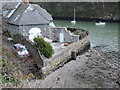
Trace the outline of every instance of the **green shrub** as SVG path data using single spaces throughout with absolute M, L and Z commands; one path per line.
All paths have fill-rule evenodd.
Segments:
M 35 45 L 46 58 L 50 58 L 54 53 L 54 51 L 51 45 L 45 41 L 43 40 L 45 39 L 41 38 L 37 37 L 38 38 L 34 38 Z
M 3 83 L 10 83 L 14 86 L 16 86 L 21 83 L 20 82 L 18 79 L 8 75 L 6 77 L 0 74 L 0 84 Z
M 4 67 L 7 66 L 8 62 L 8 60 L 3 58 L 0 58 L 0 64 L 1 62 L 0 66 Z
M 0 63 L 2 63 L 2 72 L 1 73 L 3 74 L 0 74 L 0 84 L 3 83 L 11 83 L 11 84 L 16 86 L 21 83 L 20 82 L 17 78 L 14 78 L 12 74 L 8 73 L 10 72 L 9 69 L 8 59 L 2 58 L 0 58 Z

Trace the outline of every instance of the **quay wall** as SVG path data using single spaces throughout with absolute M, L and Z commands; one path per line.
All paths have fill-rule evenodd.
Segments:
M 75 57 L 81 54 L 90 48 L 90 44 L 88 36 L 78 42 L 75 42 L 71 44 L 67 47 L 61 51 L 60 52 L 59 54 L 51 58 L 51 59 L 49 60 L 54 61 L 48 65 L 47 66 L 42 68 L 42 72 L 44 76 L 45 74 L 45 76 L 49 74 L 53 71 L 57 69 L 56 68 L 62 63 L 65 63 L 69 60 L 74 60 L 77 58 Z
M 83 32 L 79 35 L 71 35 L 70 32 L 66 31 L 65 28 L 54 28 L 52 32 L 54 32 L 59 31 L 57 35 L 59 37 L 60 32 L 63 30 L 64 31 L 65 29 L 66 33 L 70 34 L 68 36 L 68 37 L 67 36 L 66 34 L 65 38 L 68 38 L 69 38 L 69 41 L 71 36 L 72 37 L 76 39 L 73 39 L 73 42 L 72 39 L 68 42 L 72 42 L 71 44 L 66 47 L 66 48 L 62 50 L 56 55 L 50 58 L 50 61 L 53 61 L 51 62 L 46 66 L 44 66 L 44 62 L 45 64 L 43 57 L 42 59 L 42 55 L 39 50 L 35 47 L 33 43 L 26 38 L 26 37 L 21 34 L 14 35 L 13 38 L 14 42 L 16 43 L 20 43 L 26 46 L 26 47 L 35 60 L 35 61 L 37 65 L 41 70 L 43 75 L 45 76 L 49 74 L 53 71 L 57 69 L 59 66 L 59 65 L 63 64 L 63 65 L 67 62 L 71 60 L 75 60 L 77 58 L 75 57 L 81 54 L 90 48 L 90 46 L 89 35 L 88 35 L 84 32 Z M 51 36 L 51 38 L 59 40 L 60 39 Z M 67 39 L 66 43 L 68 41 Z M 81 40 L 80 38 L 81 35 Z M 55 29 L 57 30 L 54 30 Z

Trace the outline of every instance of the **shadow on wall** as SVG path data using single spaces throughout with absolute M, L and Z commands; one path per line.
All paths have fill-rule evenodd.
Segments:
M 20 43 L 26 46 L 26 47 L 32 56 L 35 60 L 35 61 L 39 68 L 42 68 L 43 66 L 43 59 L 42 59 L 40 51 L 36 48 L 32 42 L 21 35 L 19 34 L 13 36 L 13 41 L 16 43 Z

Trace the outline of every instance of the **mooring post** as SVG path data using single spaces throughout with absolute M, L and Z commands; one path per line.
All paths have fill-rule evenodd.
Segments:
M 76 60 L 76 52 L 74 51 L 71 52 L 72 60 Z

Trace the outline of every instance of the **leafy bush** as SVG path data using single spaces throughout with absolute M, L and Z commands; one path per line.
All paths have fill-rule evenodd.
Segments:
M 2 65 L 2 71 L 0 75 L 0 84 L 5 83 L 10 83 L 15 86 L 16 86 L 21 83 L 20 82 L 20 81 L 11 74 L 10 75 L 9 67 L 10 67 L 8 63 L 8 59 L 0 58 L 0 64 L 3 64 L 1 65 L 0 66 L 1 67 Z
M 37 37 L 38 38 L 34 38 L 35 45 L 46 58 L 50 58 L 54 53 L 54 51 L 51 45 L 45 41 L 43 40 L 45 39 L 41 38 Z
M 2 63 L 2 67 L 7 66 L 8 62 L 8 60 L 3 58 L 0 58 L 0 62 Z
M 1 75 L 0 73 L 0 83 L 10 83 L 14 86 L 16 86 L 21 83 L 20 82 L 18 79 L 8 75 L 6 77 Z

